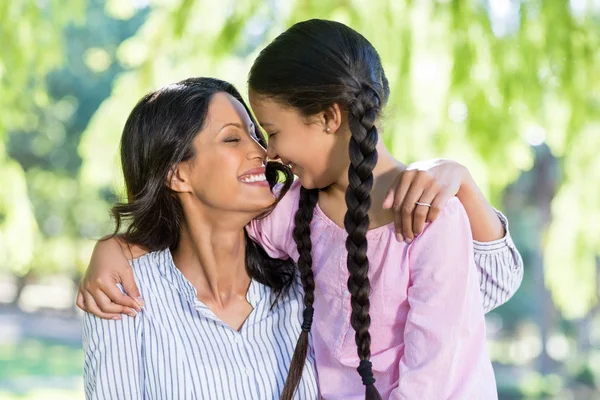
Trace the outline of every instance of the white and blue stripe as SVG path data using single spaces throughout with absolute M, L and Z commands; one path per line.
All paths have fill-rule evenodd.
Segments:
M 286 296 L 282 296 L 271 309 L 274 298 L 269 288 L 255 281 L 251 282 L 247 295 L 253 310 L 239 332 L 220 321 L 196 296 L 196 290 L 174 265 L 170 251 L 166 250 L 148 254 L 132 262 L 136 280 L 146 304 L 142 312 L 135 318 L 125 316 L 119 321 L 101 319 L 90 314 L 85 313 L 83 340 L 85 352 L 84 379 L 87 399 L 159 399 L 163 400 L 190 399 L 247 399 L 258 400 L 279 399 L 288 371 L 300 329 L 303 308 L 301 287 L 296 280 Z M 296 395 L 296 399 L 318 399 L 318 393 L 313 354 L 310 350 L 304 373 Z
M 507 234 L 503 238 L 490 242 L 482 242 L 474 241 L 474 259 L 480 274 L 480 288 L 482 296 L 484 310 L 486 313 L 507 302 L 514 294 L 520 286 L 523 278 L 524 268 L 522 258 L 509 233 L 508 220 L 500 211 L 495 210 Z

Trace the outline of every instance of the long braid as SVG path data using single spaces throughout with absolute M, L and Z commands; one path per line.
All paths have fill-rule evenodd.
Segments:
M 371 204 L 371 198 L 370 194 L 373 184 L 373 170 L 377 162 L 378 156 L 376 148 L 378 134 L 375 123 L 380 107 L 380 100 L 377 92 L 369 86 L 364 86 L 357 94 L 355 100 L 348 103 L 349 115 L 349 124 L 352 135 L 349 145 L 350 166 L 348 171 L 349 185 L 346 191 L 346 201 L 348 209 L 344 219 L 344 225 L 348 235 L 346 242 L 346 247 L 348 254 L 347 265 L 349 273 L 348 288 L 351 295 L 351 324 L 355 331 L 355 339 L 360 360 L 358 371 L 366 387 L 365 398 L 369 400 L 379 400 L 381 397 L 375 386 L 370 359 L 370 351 L 371 337 L 369 331 L 371 321 L 369 313 L 370 303 L 369 299 L 370 289 L 370 284 L 368 276 L 369 268 L 369 261 L 367 255 L 367 241 L 366 236 L 369 226 L 369 218 L 368 214 Z
M 318 190 L 301 188 L 300 192 L 299 207 L 295 215 L 295 226 L 293 232 L 293 237 L 296 243 L 299 254 L 298 265 L 301 280 L 304 290 L 304 307 L 302 329 L 293 356 L 288 374 L 280 400 L 291 400 L 301 379 L 309 344 L 309 333 L 311 328 L 314 311 L 313 305 L 315 284 L 312 268 L 312 247 L 310 226 L 313 216 L 314 210 L 318 200 Z

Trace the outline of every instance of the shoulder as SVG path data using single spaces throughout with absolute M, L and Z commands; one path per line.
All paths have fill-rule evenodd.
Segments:
M 289 227 L 290 222 L 298 208 L 298 204 L 301 186 L 299 180 L 295 180 L 292 184 L 290 188 L 279 201 L 278 201 L 273 210 L 263 217 L 253 220 L 253 224 L 262 228 L 269 226 L 270 227 Z M 279 196 L 282 186 L 281 184 L 273 188 L 274 196 Z
M 455 246 L 461 243 L 468 243 L 472 247 L 472 235 L 467 214 L 462 204 L 455 196 L 445 204 L 437 218 L 432 222 L 426 224 L 421 234 L 417 236 L 411 245 L 411 252 L 414 253 L 416 249 L 435 248 L 448 250 L 449 247 Z
M 169 249 L 160 250 L 149 252 L 137 258 L 130 260 L 130 264 L 135 270 L 144 271 L 149 268 L 153 266 L 166 265 L 172 262 L 171 254 Z
M 457 229 L 462 228 L 462 223 L 467 222 L 468 224 L 468 217 L 463 205 L 456 197 L 453 197 L 447 201 L 437 218 L 432 222 L 427 224 L 424 229 L 423 234 L 430 230 L 437 231 L 439 230 L 450 231 Z
M 160 276 L 169 277 L 173 264 L 172 256 L 169 248 L 161 250 L 150 252 L 140 257 L 130 260 L 130 264 L 132 268 L 139 289 L 143 291 L 144 288 L 156 286 Z
M 275 208 L 275 210 L 284 210 L 297 209 L 300 193 L 301 185 L 299 180 L 295 180 L 292 184 L 290 188 L 281 199 L 280 199 Z M 282 189 L 283 185 L 279 184 L 273 188 L 274 195 L 278 197 Z

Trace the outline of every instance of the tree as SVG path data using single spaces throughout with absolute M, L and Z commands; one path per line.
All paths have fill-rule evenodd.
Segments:
M 15 76 L 25 75 L 21 86 L 16 84 L 22 80 L 13 79 L 3 82 L 10 93 L 29 93 L 18 97 L 24 105 L 17 110 L 23 115 L 22 121 L 3 125 L 8 158 L 4 154 L 3 179 L 9 183 L 0 189 L 0 214 L 6 217 L 0 225 L 0 254 L 0 268 L 7 268 L 14 274 L 21 278 L 32 272 L 38 275 L 59 272 L 76 276 L 87 263 L 93 243 L 90 239 L 97 239 L 107 231 L 107 202 L 113 200 L 112 193 L 99 193 L 89 189 L 78 178 L 81 160 L 77 153 L 80 136 L 99 105 L 110 93 L 112 81 L 124 68 L 114 60 L 117 47 L 126 38 L 133 35 L 145 17 L 145 12 L 133 9 L 133 15 L 123 15 L 123 9 L 112 10 L 118 17 L 106 14 L 104 1 L 79 2 L 80 10 L 62 9 L 63 5 L 53 2 L 44 10 L 33 2 L 34 12 L 21 14 L 21 22 L 36 24 L 49 15 L 62 22 L 59 26 L 41 24 L 34 32 L 43 40 L 53 37 L 54 47 L 28 47 L 28 43 L 14 43 L 20 37 L 10 37 L 12 53 L 7 53 L 5 60 L 24 58 L 19 52 L 38 54 L 31 63 L 49 58 L 46 68 L 34 73 L 29 65 L 10 64 L 7 69 Z M 74 25 L 68 23 L 82 20 L 94 22 Z
M 398 1 L 333 1 L 299 0 L 287 2 L 267 2 L 252 0 L 225 4 L 205 1 L 180 0 L 166 5 L 156 5 L 138 34 L 121 45 L 118 53 L 120 61 L 133 69 L 118 79 L 110 98 L 103 103 L 86 131 L 80 150 L 85 160 L 82 170 L 82 180 L 96 183 L 98 188 L 117 187 L 119 181 L 116 164 L 107 169 L 107 153 L 115 163 L 119 132 L 129 110 L 144 93 L 161 85 L 193 75 L 211 75 L 226 79 L 243 88 L 249 66 L 258 51 L 276 35 L 294 22 L 315 17 L 333 19 L 349 24 L 371 40 L 382 56 L 392 90 L 385 120 L 385 140 L 399 159 L 407 161 L 440 154 L 459 159 L 469 166 L 479 183 L 497 204 L 504 188 L 533 164 L 533 146 L 545 142 L 560 161 L 563 173 L 557 194 L 552 203 L 552 220 L 544 237 L 545 281 L 561 311 L 568 317 L 583 316 L 596 302 L 596 259 L 600 254 L 600 192 L 586 182 L 600 181 L 600 164 L 594 156 L 600 145 L 600 136 L 595 131 L 599 116 L 600 70 L 598 47 L 600 40 L 597 9 L 583 8 L 567 0 L 507 2 L 495 1 L 453 0 L 430 2 Z
M 24 0 L 17 2 L 1 2 L 0 7 L 0 36 L 2 43 L 0 47 L 0 124 L 0 166 L 2 172 L 2 188 L 0 192 L 0 267 L 10 267 L 14 273 L 23 275 L 32 261 L 35 242 L 39 239 L 39 229 L 34 217 L 27 190 L 24 171 L 20 164 L 7 157 L 5 145 L 9 130 L 22 128 L 30 124 L 33 107 L 47 105 L 48 99 L 46 94 L 44 78 L 49 71 L 59 65 L 62 59 L 63 45 L 62 34 L 64 27 L 71 22 L 80 20 L 84 3 L 80 0 L 73 0 L 69 2 L 50 1 L 41 6 L 39 2 L 32 0 Z

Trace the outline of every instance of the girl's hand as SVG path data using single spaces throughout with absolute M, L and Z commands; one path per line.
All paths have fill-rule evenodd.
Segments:
M 105 319 L 121 319 L 121 313 L 134 317 L 141 311 L 144 302 L 136 285 L 132 269 L 122 250 L 121 245 L 115 237 L 107 240 L 102 240 L 97 243 L 94 249 L 91 260 L 84 277 L 80 283 L 76 305 L 84 311 Z M 123 294 L 117 284 L 121 284 L 127 294 Z
M 434 159 L 432 160 L 422 161 L 411 164 L 396 178 L 389 190 L 383 203 L 383 208 L 394 210 L 396 233 L 399 241 L 404 240 L 409 243 L 413 240 L 415 236 L 421 233 L 425 223 L 435 220 L 447 201 L 458 193 L 461 186 L 468 180 L 469 172 L 465 167 L 455 161 L 444 159 Z M 418 205 L 416 202 L 430 205 Z

